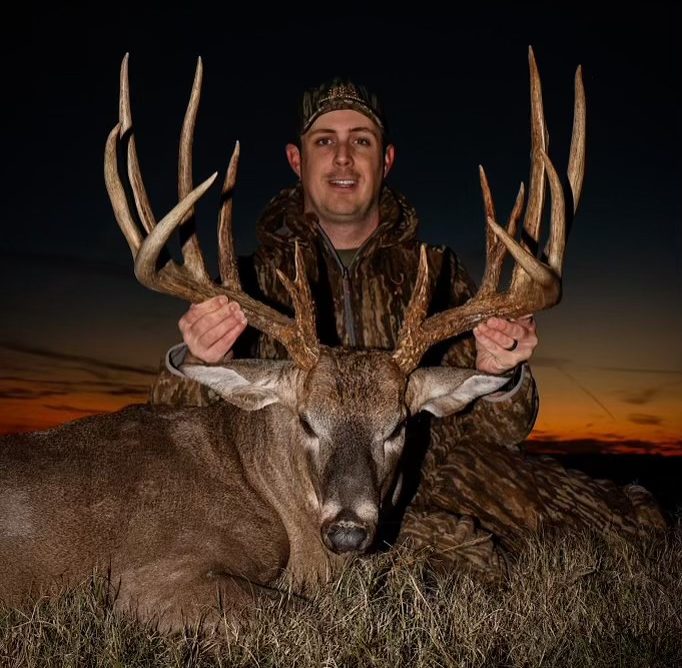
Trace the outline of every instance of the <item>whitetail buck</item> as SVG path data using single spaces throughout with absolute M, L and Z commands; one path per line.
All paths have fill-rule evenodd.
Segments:
M 565 206 L 561 183 L 547 155 L 539 78 L 531 51 L 532 161 L 530 195 L 523 226 L 529 239 L 538 240 L 546 173 L 551 191 L 551 227 L 546 264 L 514 239 L 523 203 L 521 190 L 506 230 L 497 224 L 484 172 L 480 172 L 488 223 L 486 271 L 478 294 L 463 306 L 426 318 L 429 279 L 425 252 L 422 246 L 418 276 L 395 351 L 360 351 L 327 348 L 318 343 L 310 292 L 297 248 L 297 274 L 293 280 L 280 274 L 295 304 L 294 320 L 244 294 L 237 275 L 231 230 L 231 194 L 235 181 L 238 146 L 232 156 L 223 188 L 219 227 L 221 285 L 209 278 L 194 234 L 184 244 L 182 266 L 170 259 L 160 267 L 159 257 L 170 235 L 192 215 L 193 206 L 212 185 L 215 174 L 194 189 L 191 182 L 191 147 L 202 73 L 200 60 L 183 129 L 180 152 L 179 203 L 157 224 L 153 216 L 140 175 L 131 123 L 126 55 L 121 68 L 119 121 L 108 137 L 105 154 L 105 179 L 115 215 L 134 255 L 136 277 L 147 287 L 194 302 L 222 293 L 239 302 L 251 325 L 279 340 L 290 353 L 291 361 L 238 360 L 218 366 L 181 364 L 181 373 L 214 389 L 225 401 L 206 408 L 188 408 L 136 405 L 115 413 L 82 419 L 42 432 L 12 435 L 0 441 L 0 596 L 11 602 L 51 585 L 86 578 L 96 567 L 108 571 L 118 590 L 117 604 L 174 629 L 221 605 L 234 610 L 249 604 L 254 593 L 288 582 L 298 589 L 327 575 L 349 554 L 367 552 L 373 545 L 383 503 L 390 503 L 396 489 L 406 418 L 423 409 L 441 417 L 502 386 L 508 378 L 484 375 L 469 369 L 417 367 L 425 351 L 435 343 L 465 331 L 490 315 L 513 318 L 551 307 L 559 301 L 565 230 Z M 584 143 L 584 101 L 579 69 L 569 175 L 575 203 L 581 186 Z M 129 183 L 146 239 L 136 224 L 118 168 L 120 142 L 126 141 Z M 497 292 L 505 249 L 517 260 L 508 290 Z

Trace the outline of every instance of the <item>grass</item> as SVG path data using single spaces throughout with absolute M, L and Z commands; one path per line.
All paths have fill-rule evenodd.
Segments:
M 465 572 L 435 573 L 427 567 L 427 554 L 401 550 L 355 561 L 338 579 L 321 589 L 311 599 L 286 605 L 259 600 L 252 618 L 240 624 L 225 620 L 220 631 L 205 636 L 189 628 L 183 633 L 166 635 L 114 611 L 105 579 L 93 577 L 78 587 L 19 609 L 0 607 L 0 660 L 2 666 L 69 667 L 164 667 L 168 666 L 339 667 L 561 666 L 682 666 L 682 523 L 664 536 L 652 537 L 635 546 L 618 539 L 583 533 L 530 538 L 521 553 L 511 562 L 509 575 L 503 583 L 485 583 Z

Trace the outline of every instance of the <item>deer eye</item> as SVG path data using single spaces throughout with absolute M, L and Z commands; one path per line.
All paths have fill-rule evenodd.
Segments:
M 315 433 L 307 419 L 303 416 L 299 416 L 299 420 L 302 428 L 306 434 L 308 436 L 312 438 L 316 437 L 316 433 Z
M 399 421 L 395 427 L 386 440 L 393 440 L 399 437 L 404 429 L 407 419 L 402 419 L 404 420 Z

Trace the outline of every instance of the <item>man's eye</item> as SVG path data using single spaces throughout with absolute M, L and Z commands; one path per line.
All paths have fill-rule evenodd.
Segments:
M 331 144 L 331 139 L 328 137 L 322 137 L 318 139 L 317 138 L 316 143 L 317 145 L 324 146 Z
M 364 137 L 360 137 L 356 139 L 356 143 L 357 143 L 364 146 L 370 146 L 372 141 L 368 138 Z

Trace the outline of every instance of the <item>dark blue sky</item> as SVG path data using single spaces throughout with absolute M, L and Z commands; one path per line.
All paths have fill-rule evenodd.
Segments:
M 54 391 L 10 385 L 20 377 L 37 382 L 58 370 L 60 387 L 51 406 L 65 415 L 98 410 L 98 404 L 76 401 L 82 378 L 64 385 L 65 368 L 102 382 L 101 392 L 141 394 L 165 348 L 178 339 L 176 322 L 186 305 L 137 285 L 128 248 L 113 218 L 102 175 L 104 141 L 117 119 L 118 73 L 122 55 L 129 51 L 133 115 L 143 174 L 158 218 L 175 203 L 177 142 L 197 56 L 204 58 L 204 84 L 195 143 L 195 181 L 225 168 L 235 138 L 243 144 L 235 208 L 235 230 L 239 251 L 250 251 L 255 243 L 254 223 L 268 198 L 295 180 L 283 156 L 301 90 L 339 73 L 365 83 L 382 94 L 397 147 L 397 162 L 388 181 L 410 199 L 420 214 L 423 239 L 453 246 L 478 280 L 483 267 L 484 229 L 477 166 L 485 166 L 501 217 L 506 217 L 520 181 L 527 179 L 529 142 L 527 48 L 533 45 L 542 78 L 551 155 L 560 171 L 565 170 L 572 117 L 573 77 L 577 64 L 583 65 L 588 105 L 588 149 L 584 196 L 568 243 L 563 303 L 540 318 L 541 344 L 534 362 L 544 399 L 540 438 L 638 439 L 644 442 L 679 442 L 682 409 L 680 163 L 680 16 L 678 8 L 652 6 L 599 18 L 580 8 L 498 8 L 488 3 L 477 9 L 457 9 L 455 14 L 382 18 L 349 13 L 343 15 L 236 20 L 229 12 L 109 8 L 108 13 L 52 7 L 34 16 L 9 53 L 7 98 L 13 100 L 8 131 L 10 186 L 0 245 L 3 325 L 0 334 L 0 362 L 5 370 L 4 397 L 34 401 Z M 199 231 L 205 252 L 214 260 L 216 193 L 211 191 L 199 208 Z M 135 378 L 112 376 L 112 365 L 130 366 L 139 372 Z M 558 415 L 573 419 L 561 427 Z

